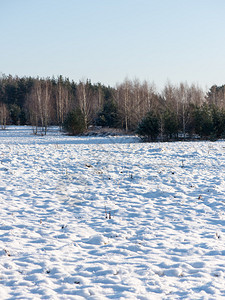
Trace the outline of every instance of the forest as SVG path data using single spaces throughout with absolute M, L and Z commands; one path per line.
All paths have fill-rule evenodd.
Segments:
M 62 76 L 47 78 L 21 77 L 1 74 L 0 79 L 0 123 L 1 129 L 5 129 L 7 125 L 32 125 L 34 134 L 41 133 L 46 134 L 49 125 L 63 126 L 75 118 L 77 126 L 81 119 L 83 125 L 76 133 L 86 130 L 92 126 L 99 126 L 120 129 L 128 133 L 136 133 L 148 141 L 161 140 L 191 139 L 197 137 L 203 139 L 216 139 L 225 137 L 225 85 L 220 86 L 214 85 L 205 93 L 197 84 L 189 85 L 183 82 L 174 86 L 169 81 L 159 93 L 154 84 L 146 81 L 141 82 L 137 79 L 131 80 L 126 78 L 122 83 L 118 83 L 115 87 L 106 86 L 100 83 L 93 84 L 90 79 L 76 82 Z

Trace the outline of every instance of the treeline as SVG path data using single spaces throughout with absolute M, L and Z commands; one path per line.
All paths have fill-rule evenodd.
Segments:
M 49 125 L 57 125 L 62 127 L 66 119 L 71 112 L 80 111 L 83 117 L 84 125 L 86 129 L 91 125 L 104 126 L 123 129 L 127 131 L 134 131 L 149 140 L 159 139 L 164 140 L 192 137 L 197 135 L 203 138 L 220 138 L 225 136 L 225 86 L 212 86 L 206 94 L 195 84 L 189 85 L 185 83 L 174 85 L 167 83 L 161 93 L 157 92 L 154 84 L 144 81 L 126 79 L 115 87 L 105 86 L 100 83 L 94 84 L 89 80 L 81 81 L 77 83 L 61 76 L 49 78 L 17 77 L 2 75 L 0 79 L 0 124 L 3 129 L 7 124 L 22 125 L 32 125 L 36 134 L 40 130 L 45 135 Z

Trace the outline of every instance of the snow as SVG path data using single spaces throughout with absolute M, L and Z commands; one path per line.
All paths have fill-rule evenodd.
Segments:
M 211 142 L 140 143 L 138 137 L 72 137 L 64 135 L 55 128 L 51 128 L 47 136 L 34 136 L 30 127 L 11 127 L 0 131 L 0 208 L 0 299 L 141 299 L 224 299 L 225 295 L 225 153 L 225 141 Z

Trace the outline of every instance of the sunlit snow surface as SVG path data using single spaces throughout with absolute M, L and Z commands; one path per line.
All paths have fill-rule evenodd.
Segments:
M 69 137 L 60 133 L 55 129 L 50 129 L 47 136 L 33 136 L 30 127 L 8 127 L 6 131 L 0 130 L 0 299 L 162 299 L 225 299 L 225 141 L 213 142 L 140 143 L 137 137 Z

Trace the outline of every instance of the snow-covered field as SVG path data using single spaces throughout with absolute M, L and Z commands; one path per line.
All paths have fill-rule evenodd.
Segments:
M 124 137 L 68 137 L 52 129 L 47 136 L 32 136 L 30 127 L 10 127 L 0 132 L 0 299 L 141 299 L 225 299 L 225 141 L 214 142 L 139 143 L 138 138 Z

